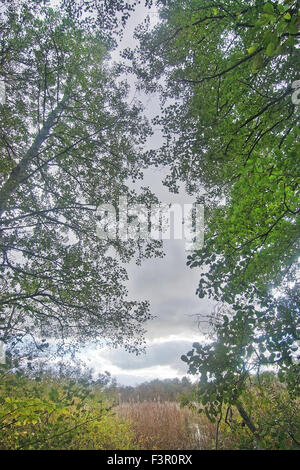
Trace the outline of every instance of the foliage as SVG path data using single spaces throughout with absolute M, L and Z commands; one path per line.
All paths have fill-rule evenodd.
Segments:
M 300 423 L 300 404 L 299 399 L 292 399 L 285 388 L 270 375 L 266 374 L 261 377 L 259 382 L 249 384 L 243 395 L 243 403 L 245 407 L 255 423 L 259 432 L 259 449 L 299 449 L 300 445 L 299 435 Z M 229 409 L 224 407 L 223 419 L 221 423 L 220 430 L 221 439 L 220 448 L 226 448 L 228 439 L 232 448 L 241 449 L 252 449 L 258 446 L 257 442 L 241 417 L 234 409 Z
M 39 353 L 49 355 L 57 344 L 59 353 L 81 342 L 101 339 L 137 352 L 142 345 L 143 323 L 150 318 L 147 302 L 129 301 L 124 283 L 128 277 L 120 262 L 160 254 L 160 244 L 117 240 L 98 241 L 96 234 L 96 207 L 101 203 L 117 203 L 120 196 L 149 205 L 156 199 L 147 189 L 139 197 L 127 184 L 140 178 L 146 165 L 170 165 L 170 174 L 164 183 L 176 193 L 180 181 L 185 181 L 188 192 L 206 204 L 206 239 L 204 248 L 189 255 L 188 266 L 201 269 L 198 295 L 220 301 L 223 308 L 210 318 L 214 335 L 205 343 L 194 343 L 192 350 L 182 357 L 192 374 L 201 375 L 197 396 L 207 417 L 216 427 L 216 448 L 222 435 L 230 426 L 236 448 L 292 448 L 299 445 L 299 349 L 300 341 L 298 273 L 299 249 L 299 161 L 297 87 L 299 56 L 299 0 L 265 1 L 157 0 L 161 20 L 151 31 L 147 22 L 137 28 L 138 51 L 125 50 L 123 56 L 132 61 L 130 71 L 136 72 L 140 87 L 149 92 L 160 90 L 164 113 L 153 121 L 164 129 L 165 143 L 159 151 L 142 151 L 151 129 L 138 102 L 128 103 L 128 84 L 121 80 L 122 66 L 109 67 L 107 61 L 118 27 L 125 24 L 136 3 L 96 0 L 84 1 L 63 0 L 56 9 L 47 2 L 32 0 L 25 2 L 2 2 L 0 34 L 2 52 L 0 71 L 6 86 L 6 102 L 0 108 L 0 161 L 1 337 L 14 351 L 18 344 L 23 353 L 30 341 Z M 151 404 L 157 425 L 171 429 L 170 415 L 177 416 L 173 443 L 153 442 L 144 432 L 134 445 L 130 425 L 110 415 L 110 406 L 93 399 L 89 386 L 74 382 L 56 383 L 53 378 L 42 377 L 39 382 L 9 374 L 10 368 L 19 366 L 14 357 L 11 363 L 3 366 L 4 381 L 1 385 L 0 430 L 3 448 L 88 448 L 177 446 L 181 436 L 187 436 L 182 413 Z M 150 389 L 158 399 L 158 390 L 177 399 L 177 389 L 189 384 L 151 383 Z M 261 372 L 269 368 L 277 373 L 281 385 L 264 375 L 261 383 Z M 142 405 L 135 408 L 141 420 L 147 416 Z M 140 394 L 137 390 L 125 390 L 125 396 Z M 10 380 L 17 393 L 8 395 Z M 147 384 L 139 389 L 149 399 Z M 252 385 L 254 373 L 259 381 Z
M 134 433 L 134 439 L 139 448 L 144 449 L 236 449 L 298 449 L 300 444 L 299 437 L 300 403 L 298 398 L 292 397 L 286 388 L 273 373 L 263 372 L 256 379 L 249 377 L 239 398 L 239 409 L 236 404 L 224 401 L 215 419 L 210 410 L 210 403 L 203 400 L 203 384 L 191 386 L 189 392 L 171 402 L 163 399 L 159 402 L 155 401 L 156 393 L 155 381 L 152 382 L 152 399 L 150 393 L 150 382 L 147 387 L 148 399 L 141 394 L 136 402 L 136 392 L 141 390 L 141 386 L 132 387 L 131 396 L 128 389 L 127 401 L 121 402 L 117 408 L 117 414 L 131 422 Z M 253 433 L 248 427 L 247 420 L 251 421 L 257 432 Z M 240 413 L 241 409 L 243 413 L 243 418 Z
M 189 372 L 193 374 L 199 374 L 202 391 L 202 404 L 209 403 L 211 413 L 216 415 L 223 403 L 232 404 L 237 400 L 245 388 L 248 378 L 254 374 L 259 374 L 266 366 L 278 371 L 280 381 L 286 383 L 291 395 L 299 395 L 299 342 L 299 317 L 291 315 L 295 308 L 294 304 L 299 303 L 299 292 L 294 288 L 291 292 L 287 292 L 285 296 L 279 297 L 276 301 L 272 300 L 267 308 L 259 312 L 251 305 L 246 306 L 233 305 L 234 311 L 222 308 L 212 322 L 215 332 L 214 339 L 204 344 L 194 343 L 193 348 L 187 355 L 183 355 L 182 359 L 189 365 Z
M 88 384 L 84 379 L 79 383 L 73 380 L 46 375 L 32 379 L 25 376 L 15 376 L 10 373 L 0 385 L 0 400 L 1 404 L 0 421 L 0 448 L 13 450 L 22 449 L 126 449 L 134 447 L 133 434 L 128 423 L 116 417 L 111 410 L 111 405 L 103 400 L 102 388 L 99 383 Z
M 30 343 L 40 351 L 45 351 L 46 339 L 54 338 L 61 353 L 72 344 L 101 339 L 114 344 L 123 344 L 130 350 L 137 351 L 143 344 L 143 323 L 150 318 L 148 301 L 129 301 L 124 283 L 128 276 L 121 263 L 135 256 L 138 262 L 143 258 L 159 254 L 159 242 L 99 240 L 96 234 L 97 221 L 96 210 L 99 204 L 108 202 L 117 205 L 120 196 L 128 196 L 129 203 L 135 201 L 151 204 L 152 196 L 148 190 L 138 196 L 128 186 L 128 182 L 141 176 L 144 163 L 142 146 L 151 131 L 149 125 L 141 115 L 141 105 L 137 102 L 127 103 L 128 84 L 120 79 L 119 67 L 108 69 L 108 46 L 97 30 L 79 19 L 70 7 L 77 2 L 65 2 L 63 7 L 56 9 L 45 6 L 43 2 L 33 1 L 18 4 L 9 3 L 1 11 L 1 30 L 2 58 L 0 73 L 6 83 L 6 103 L 0 107 L 0 147 L 1 151 L 0 176 L 1 255 L 0 274 L 2 340 L 7 343 Z M 113 7 L 127 7 L 121 2 L 104 2 L 109 10 L 107 21 L 113 21 Z M 86 2 L 85 8 L 91 8 L 94 2 Z
M 156 379 L 136 385 L 135 387 L 129 386 L 114 385 L 107 388 L 107 392 L 115 395 L 117 400 L 121 403 L 126 402 L 139 402 L 148 401 L 146 402 L 154 401 L 169 402 L 178 401 L 179 397 L 184 394 L 189 394 L 193 389 L 193 385 L 187 377 L 183 377 L 181 380 L 177 378 L 173 379 L 163 379 L 165 380 Z
M 200 196 L 204 187 L 207 193 L 200 200 L 206 204 L 206 241 L 204 249 L 191 255 L 188 263 L 192 267 L 207 265 L 208 269 L 202 274 L 198 293 L 202 297 L 206 294 L 227 302 L 242 294 L 250 300 L 264 295 L 269 288 L 279 286 L 297 260 L 299 225 L 298 219 L 299 149 L 297 138 L 298 107 L 292 101 L 293 85 L 297 78 L 299 57 L 297 47 L 300 21 L 298 1 L 274 2 L 256 1 L 252 3 L 241 1 L 228 2 L 192 1 L 170 1 L 160 9 L 161 22 L 151 31 L 142 25 L 137 33 L 141 43 L 138 52 L 126 51 L 125 56 L 132 59 L 142 86 L 147 90 L 160 89 L 165 108 L 163 116 L 156 119 L 163 127 L 167 142 L 159 152 L 150 152 L 150 161 L 171 165 L 171 171 L 166 183 L 174 191 L 181 178 L 190 192 Z M 161 76 L 166 85 L 156 85 Z
M 182 397 L 180 407 L 177 400 L 154 402 L 156 390 L 154 386 L 152 399 L 134 403 L 134 389 L 131 397 L 117 406 L 113 407 L 114 395 L 107 376 L 96 377 L 88 371 L 67 368 L 52 373 L 40 371 L 40 373 L 16 374 L 9 373 L 2 377 L 0 388 L 0 449 L 89 449 L 93 450 L 118 449 L 154 449 L 216 449 L 216 440 L 218 449 L 253 449 L 259 447 L 265 449 L 297 449 L 299 445 L 299 428 L 300 410 L 299 398 L 292 399 L 285 386 L 278 381 L 272 373 L 262 373 L 257 380 L 248 380 L 240 398 L 240 403 L 258 430 L 259 440 L 249 429 L 234 404 L 223 403 L 220 416 L 215 422 L 204 413 L 199 413 L 204 407 L 199 408 L 196 402 L 200 392 L 198 386 L 191 387 L 188 395 Z
M 218 415 L 224 403 L 237 404 L 250 374 L 266 366 L 278 367 L 281 380 L 286 382 L 292 394 L 299 394 L 299 297 L 297 279 L 299 252 L 299 179 L 298 108 L 293 98 L 299 63 L 298 45 L 300 20 L 298 1 L 219 1 L 183 1 L 160 2 L 160 22 L 151 30 L 142 25 L 136 33 L 141 42 L 137 51 L 125 51 L 124 56 L 132 60 L 142 87 L 147 91 L 160 90 L 165 110 L 155 121 L 163 126 L 166 142 L 160 152 L 149 152 L 149 158 L 154 164 L 167 163 L 172 170 L 165 183 L 175 192 L 179 179 L 184 181 L 189 192 L 206 204 L 205 248 L 191 254 L 188 259 L 188 266 L 201 268 L 201 277 L 197 293 L 201 299 L 206 295 L 223 304 L 224 312 L 217 318 L 212 318 L 215 334 L 212 340 L 202 344 L 194 343 L 192 351 L 183 357 L 192 374 L 201 374 L 201 400 L 210 416 Z

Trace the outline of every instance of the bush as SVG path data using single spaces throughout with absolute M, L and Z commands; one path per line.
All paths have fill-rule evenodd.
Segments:
M 9 374 L 2 383 L 0 387 L 0 449 L 106 449 L 127 449 L 134 448 L 133 435 L 129 423 L 116 417 L 113 413 L 110 404 L 102 400 L 102 392 L 87 385 L 79 384 L 73 381 L 44 377 L 38 381 L 24 377 L 17 377 L 13 374 Z
M 275 377 L 271 374 L 264 374 L 261 378 L 259 382 L 249 384 L 247 390 L 243 393 L 242 398 L 243 404 L 257 428 L 259 437 L 259 442 L 248 429 L 243 420 L 234 407 L 226 424 L 223 419 L 220 429 L 220 444 L 221 448 L 228 448 L 230 441 L 230 447 L 234 449 L 253 449 L 258 448 L 271 450 L 300 449 L 300 400 L 296 397 L 291 397 L 284 385 L 277 381 Z M 227 410 L 223 409 L 223 416 L 226 416 Z

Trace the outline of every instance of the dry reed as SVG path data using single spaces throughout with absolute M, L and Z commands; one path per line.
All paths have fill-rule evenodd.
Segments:
M 130 421 L 136 438 L 136 444 L 140 449 L 149 450 L 178 450 L 211 449 L 214 447 L 215 435 L 215 425 L 209 422 L 205 416 L 198 414 L 187 408 L 180 408 L 178 404 L 174 402 L 153 402 L 152 401 L 137 403 L 126 403 L 120 404 L 117 408 L 117 415 Z

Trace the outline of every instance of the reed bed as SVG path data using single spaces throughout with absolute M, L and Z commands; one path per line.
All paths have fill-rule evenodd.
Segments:
M 124 403 L 117 406 L 117 415 L 130 421 L 136 440 L 136 444 L 140 449 L 147 450 L 179 450 L 212 449 L 214 446 L 216 429 L 214 425 L 208 421 L 206 417 L 195 412 L 187 408 L 180 408 L 176 402 L 156 402 L 147 401 L 139 403 Z

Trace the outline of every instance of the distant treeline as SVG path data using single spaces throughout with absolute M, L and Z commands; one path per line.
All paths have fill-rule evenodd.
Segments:
M 159 402 L 172 401 L 179 401 L 180 397 L 184 395 L 190 395 L 195 389 L 195 385 L 193 385 L 189 378 L 185 376 L 181 379 L 176 378 L 172 379 L 163 379 L 165 380 L 156 379 L 142 383 L 136 386 L 123 386 L 115 384 L 110 385 L 107 389 L 107 393 L 111 394 L 115 394 L 116 398 L 119 402 L 132 402 L 155 401 Z

